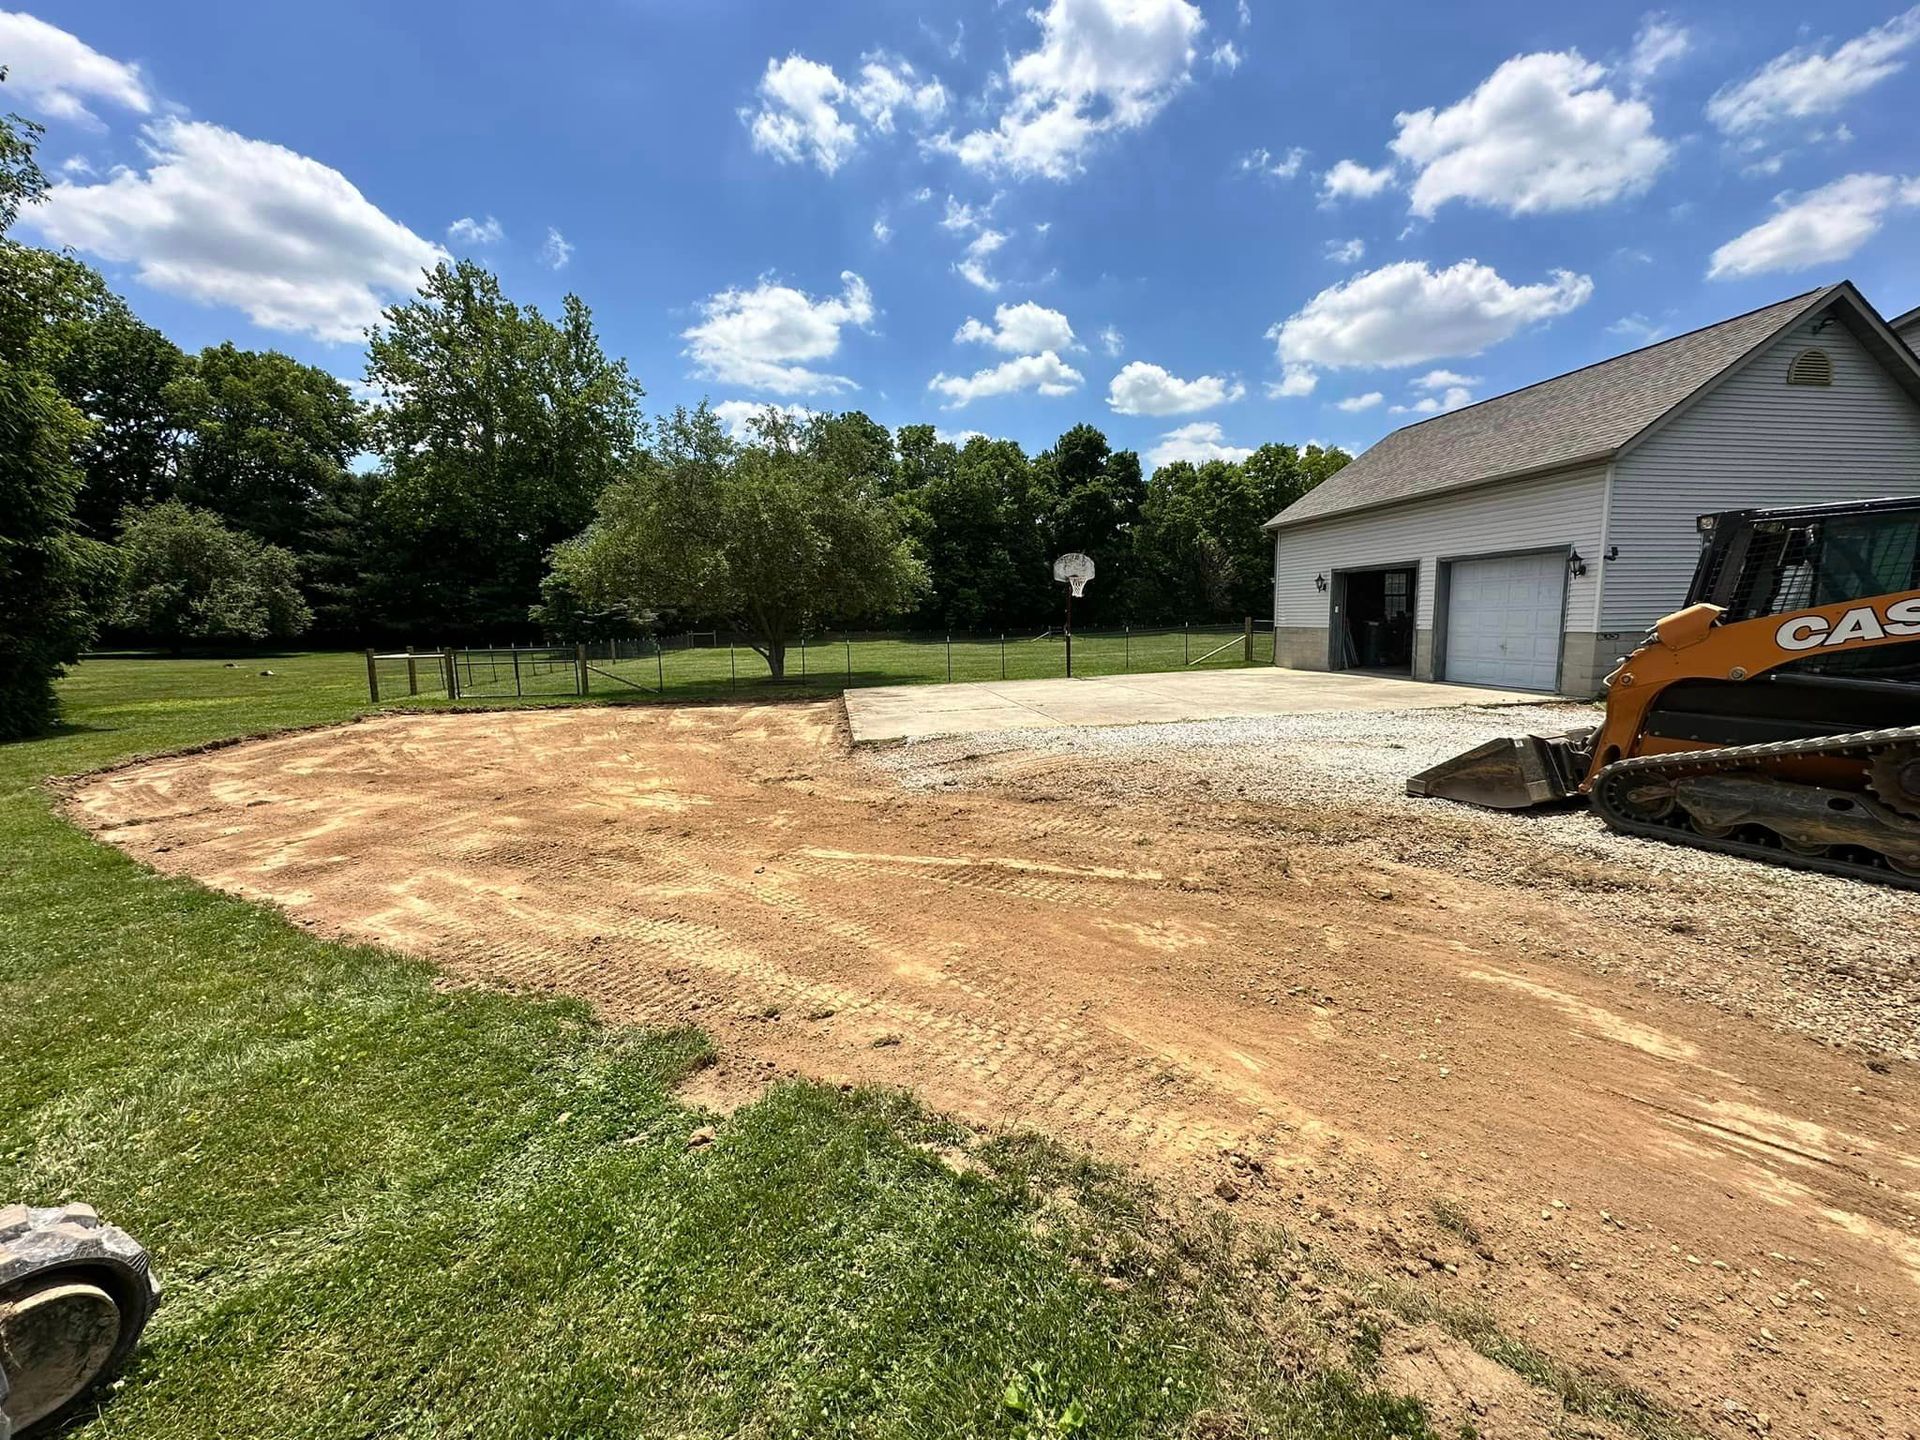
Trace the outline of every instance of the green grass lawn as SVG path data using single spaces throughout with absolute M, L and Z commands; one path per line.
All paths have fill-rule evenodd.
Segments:
M 764 659 L 745 645 L 623 642 L 617 655 L 603 642 L 590 647 L 590 692 L 610 698 L 665 694 L 668 698 L 701 698 L 723 693 L 811 689 L 824 692 L 869 685 L 1056 678 L 1066 676 L 1066 643 L 1058 633 L 1045 636 L 816 637 L 787 651 L 787 676 L 773 682 Z M 1240 625 L 1207 625 L 1180 629 L 1081 633 L 1073 639 L 1073 674 L 1082 677 L 1270 665 L 1274 658 L 1272 627 L 1256 631 L 1250 662 Z M 469 698 L 562 697 L 576 693 L 573 652 L 567 648 L 546 651 L 475 653 L 462 660 L 459 683 Z M 379 663 L 383 700 L 408 694 L 408 662 L 390 658 Z M 414 685 L 438 693 L 442 684 L 431 662 L 415 665 Z
M 142 754 L 285 726 L 345 719 L 364 705 L 364 665 L 353 655 L 295 655 L 228 667 L 220 661 L 87 661 L 63 686 L 67 725 L 52 738 L 0 747 L 0 1200 L 86 1200 L 151 1246 L 168 1298 L 126 1380 L 78 1431 L 90 1437 L 378 1437 L 1271 1435 L 1351 1439 L 1428 1434 L 1419 1410 L 1374 1388 L 1365 1354 L 1291 1325 L 1283 1243 L 1219 1225 L 1172 1228 L 1133 1186 L 1040 1142 L 1013 1137 L 976 1147 L 980 1168 L 957 1174 L 930 1151 L 962 1138 L 902 1097 L 787 1084 L 721 1121 L 684 1108 L 673 1087 L 708 1054 L 702 1035 L 605 1029 L 574 1004 L 433 987 L 429 968 L 382 951 L 322 943 L 265 910 L 151 873 L 58 819 L 42 780 Z M 689 1133 L 711 1120 L 718 1139 L 690 1149 Z

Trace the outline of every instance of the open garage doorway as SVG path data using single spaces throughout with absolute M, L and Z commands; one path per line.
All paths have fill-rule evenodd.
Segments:
M 1411 676 L 1413 662 L 1416 567 L 1400 567 L 1336 572 L 1333 590 L 1332 668 Z

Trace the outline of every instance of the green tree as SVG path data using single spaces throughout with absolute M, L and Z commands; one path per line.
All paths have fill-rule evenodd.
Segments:
M 483 626 L 526 627 L 550 548 L 590 522 L 598 495 L 629 466 L 638 444 L 640 390 L 622 363 L 602 353 L 586 304 L 569 294 L 557 322 L 505 298 L 495 276 L 465 260 L 436 268 L 415 299 L 390 307 L 368 343 L 367 380 L 381 397 L 371 416 L 372 441 L 384 464 L 376 509 L 386 564 L 380 591 L 391 618 L 472 632 Z
M 1072 550 L 1086 553 L 1096 561 L 1097 573 L 1084 601 L 1075 603 L 1076 616 L 1087 624 L 1117 624 L 1129 618 L 1136 601 L 1131 532 L 1138 520 L 1146 491 L 1138 455 L 1131 451 L 1113 451 L 1105 435 L 1093 425 L 1080 424 L 1065 432 L 1051 449 L 1034 458 L 1034 481 L 1048 504 L 1047 559 Z
M 129 505 L 144 505 L 170 494 L 181 423 L 168 394 L 187 362 L 177 347 L 159 331 L 141 321 L 98 272 L 75 257 L 7 242 L 0 244 L 0 281 L 10 300 L 8 345 L 27 355 L 89 423 L 72 450 L 83 480 L 75 511 L 79 527 L 99 539 L 110 539 L 121 512 Z
M 1006 630 L 1046 622 L 1038 617 L 1052 615 L 1046 530 L 1049 515 L 1044 496 L 1036 490 L 1031 462 L 1016 442 L 973 436 L 962 449 L 939 439 L 930 425 L 904 426 L 899 433 L 895 491 L 910 529 L 928 564 L 930 588 L 914 622 L 956 630 Z
M 349 387 L 330 373 L 275 351 L 248 351 L 227 342 L 204 349 L 173 382 L 167 396 L 185 435 L 174 494 L 190 504 L 215 511 L 228 522 L 266 542 L 303 553 L 365 436 L 364 416 Z
M 570 591 L 588 605 L 676 612 L 685 617 L 720 620 L 748 634 L 775 678 L 784 676 L 787 645 L 815 624 L 897 613 L 913 604 L 925 584 L 925 569 L 902 534 L 898 510 L 885 493 L 885 472 L 860 468 L 873 460 L 865 416 L 816 417 L 802 425 L 772 410 L 756 422 L 757 438 L 745 444 L 730 440 L 705 404 L 690 413 L 683 408 L 658 425 L 653 448 L 601 496 L 596 520 L 582 535 L 555 550 L 553 567 Z
M 72 458 L 92 432 L 87 419 L 67 401 L 42 366 L 37 317 L 31 296 L 0 278 L 0 741 L 44 730 L 56 712 L 53 683 L 93 637 L 96 616 L 111 586 L 111 550 L 74 532 L 74 514 L 83 479 Z M 15 115 L 0 116 L 0 235 L 25 206 L 45 194 L 46 181 L 34 158 L 40 127 Z M 21 248 L 0 239 L 8 257 Z
M 148 509 L 128 512 L 121 526 L 122 593 L 115 624 L 166 645 L 176 653 L 188 643 L 289 638 L 306 630 L 312 616 L 298 589 L 296 561 L 291 552 L 225 525 L 217 514 L 176 501 L 165 501 Z

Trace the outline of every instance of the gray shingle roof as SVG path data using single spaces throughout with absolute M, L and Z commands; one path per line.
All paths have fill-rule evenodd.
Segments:
M 1268 523 L 1273 528 L 1609 455 L 1748 353 L 1826 301 L 1843 286 L 1835 284 L 1392 432 Z

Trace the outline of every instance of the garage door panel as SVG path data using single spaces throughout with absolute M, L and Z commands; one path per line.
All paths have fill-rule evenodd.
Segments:
M 1563 623 L 1566 574 L 1564 557 L 1557 551 L 1454 562 L 1449 569 L 1445 677 L 1454 681 L 1514 688 L 1552 690 L 1557 686 Z

